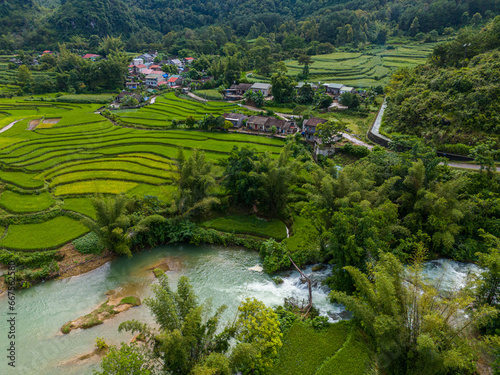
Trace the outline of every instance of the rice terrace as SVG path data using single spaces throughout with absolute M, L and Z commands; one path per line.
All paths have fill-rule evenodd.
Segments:
M 238 107 L 234 104 L 218 103 L 198 103 L 178 98 L 172 92 L 156 98 L 156 103 L 136 110 L 117 110 L 121 127 L 95 112 L 103 105 L 97 104 L 62 102 L 55 98 L 36 100 L 26 98 L 2 99 L 0 106 L 0 156 L 1 164 L 0 179 L 1 185 L 0 208 L 5 214 L 0 226 L 0 247 L 12 250 L 38 250 L 55 249 L 87 232 L 87 228 L 80 222 L 81 216 L 93 217 L 94 213 L 91 197 L 97 194 L 155 195 L 167 200 L 174 190 L 173 184 L 177 172 L 174 161 L 180 147 L 188 155 L 195 149 L 204 151 L 207 158 L 214 160 L 225 158 L 234 146 L 250 146 L 258 151 L 278 154 L 283 144 L 281 140 L 264 137 L 251 137 L 241 134 L 172 130 L 170 122 L 174 119 L 180 120 L 191 115 L 197 120 L 208 114 L 220 115 Z

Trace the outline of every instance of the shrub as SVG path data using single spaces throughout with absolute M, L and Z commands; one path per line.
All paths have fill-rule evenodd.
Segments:
M 367 148 L 363 146 L 354 145 L 350 144 L 346 144 L 341 148 L 341 152 L 360 158 L 366 157 L 370 154 L 370 150 Z
M 73 244 L 78 251 L 83 254 L 101 254 L 104 249 L 104 247 L 101 243 L 98 237 L 94 232 L 91 232 L 73 241 Z

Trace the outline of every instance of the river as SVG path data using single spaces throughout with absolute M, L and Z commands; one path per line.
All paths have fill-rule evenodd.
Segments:
M 260 263 L 258 253 L 246 250 L 211 246 L 171 245 L 134 255 L 132 259 L 120 258 L 86 274 L 62 280 L 49 281 L 17 293 L 16 300 L 16 369 L 7 366 L 7 306 L 5 296 L 0 301 L 0 341 L 1 345 L 0 374 L 47 375 L 90 374 L 99 364 L 96 356 L 83 361 L 76 360 L 77 357 L 93 351 L 96 337 L 104 337 L 108 343 L 118 344 L 131 338 L 129 333 L 118 333 L 118 325 L 125 320 L 135 319 L 152 323 L 152 318 L 146 306 L 135 307 L 100 325 L 90 329 L 73 331 L 67 335 L 61 334 L 59 330 L 64 323 L 89 313 L 106 300 L 105 292 L 114 290 L 123 295 L 137 295 L 142 299 L 151 294 L 151 285 L 155 280 L 150 268 L 168 256 L 183 265 L 181 270 L 166 272 L 172 282 L 176 283 L 180 276 L 188 276 L 200 300 L 211 298 L 214 308 L 226 303 L 228 307 L 222 321 L 233 320 L 239 303 L 247 297 L 255 297 L 270 306 L 282 304 L 285 297 L 295 296 L 301 299 L 307 299 L 307 286 L 301 283 L 297 272 L 290 272 L 288 278 L 283 275 L 284 283 L 277 286 L 268 275 L 248 269 Z M 343 311 L 343 306 L 330 304 L 327 299 L 328 290 L 318 284 L 313 291 L 313 301 L 324 315 Z M 315 279 L 325 278 L 329 273 L 329 269 L 312 274 Z M 305 270 L 311 274 L 311 266 Z
M 119 333 L 117 329 L 121 322 L 132 319 L 153 323 L 153 319 L 145 306 L 135 307 L 100 325 L 87 330 L 76 330 L 67 335 L 61 334 L 59 330 L 63 324 L 90 312 L 106 300 L 105 293 L 111 289 L 122 295 L 136 295 L 143 299 L 151 294 L 151 285 L 155 280 L 150 268 L 167 257 L 182 267 L 177 270 L 168 272 L 169 277 L 174 284 L 183 275 L 189 277 L 200 300 L 211 298 L 214 308 L 224 304 L 228 306 L 222 321 L 233 320 L 239 303 L 247 297 L 255 297 L 270 306 L 282 304 L 285 297 L 292 296 L 307 300 L 307 286 L 300 281 L 300 276 L 296 271 L 282 275 L 284 282 L 277 286 L 268 275 L 248 269 L 260 263 L 258 253 L 247 250 L 209 246 L 169 245 L 134 255 L 132 259 L 120 258 L 86 274 L 66 279 L 49 281 L 16 293 L 16 369 L 7 366 L 7 306 L 5 296 L 0 301 L 0 338 L 2 355 L 0 361 L 0 374 L 47 375 L 86 375 L 98 368 L 99 359 L 96 355 L 83 361 L 76 358 L 93 351 L 96 337 L 104 337 L 108 343 L 117 345 L 123 341 L 128 342 L 132 336 L 127 333 Z M 477 272 L 477 266 L 445 260 L 426 262 L 425 273 L 429 281 L 438 282 L 442 289 L 450 290 L 462 286 L 468 272 Z M 313 301 L 323 315 L 334 315 L 344 310 L 342 306 L 332 304 L 327 300 L 328 290 L 316 282 L 313 291 Z M 323 279 L 330 273 L 329 269 L 313 273 L 308 266 L 305 271 L 316 281 Z

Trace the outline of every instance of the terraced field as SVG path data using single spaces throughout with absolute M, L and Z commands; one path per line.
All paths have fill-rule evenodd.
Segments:
M 360 52 L 336 52 L 325 55 L 316 55 L 311 58 L 315 61 L 310 67 L 310 81 L 315 82 L 330 82 L 340 83 L 357 87 L 368 87 L 387 83 L 392 73 L 398 68 L 404 66 L 413 67 L 424 62 L 434 47 L 435 43 L 424 43 L 426 44 L 406 45 L 396 45 L 383 47 L 375 46 L 366 49 Z M 297 60 L 287 60 L 285 62 L 288 69 L 288 75 L 295 76 L 302 71 L 302 66 L 298 65 Z M 253 75 L 253 81 L 269 80 L 269 78 L 261 77 Z
M 171 92 L 157 98 L 154 104 L 143 107 L 139 109 L 125 110 L 115 112 L 123 123 L 142 127 L 165 128 L 171 126 L 172 120 L 183 121 L 188 116 L 192 115 L 197 121 L 207 115 L 211 114 L 217 116 L 235 109 L 240 109 L 238 105 L 213 101 L 205 103 L 201 103 L 177 98 L 173 92 Z
M 195 149 L 204 150 L 208 158 L 214 160 L 225 158 L 235 145 L 253 147 L 259 151 L 278 155 L 282 146 L 282 140 L 236 134 L 173 130 L 143 130 L 117 126 L 95 112 L 101 105 L 92 104 L 28 101 L 17 99 L 0 99 L 0 205 L 0 248 L 24 250 L 52 249 L 85 233 L 87 229 L 77 221 L 83 216 L 93 217 L 95 213 L 91 204 L 91 197 L 98 193 L 102 194 L 155 195 L 167 201 L 175 190 L 173 183 L 177 172 L 174 159 L 179 148 L 184 148 L 186 156 Z M 165 116 L 157 108 L 169 107 L 171 112 L 177 111 L 200 118 L 202 105 L 181 100 L 176 108 L 174 97 L 160 98 L 158 104 L 143 108 L 138 112 L 151 113 L 151 120 L 143 116 L 144 125 L 156 127 L 157 117 Z M 226 111 L 228 105 L 210 106 L 214 113 Z M 54 226 L 65 235 L 55 236 Z M 190 113 L 190 107 L 199 110 Z

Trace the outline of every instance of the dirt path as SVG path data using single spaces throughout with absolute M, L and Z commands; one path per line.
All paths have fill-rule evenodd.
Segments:
M 19 119 L 21 120 L 17 120 L 7 125 L 1 129 L 0 128 L 0 133 L 2 133 L 8 130 L 13 127 L 16 123 L 23 120 L 24 119 Z
M 343 137 L 356 145 L 361 146 L 363 146 L 371 150 L 375 146 L 370 145 L 367 143 L 358 139 L 351 135 L 347 133 L 342 133 L 342 135 Z
M 207 103 L 205 102 L 209 101 L 205 99 L 200 97 L 193 93 L 188 91 L 187 94 L 190 97 L 201 102 Z

